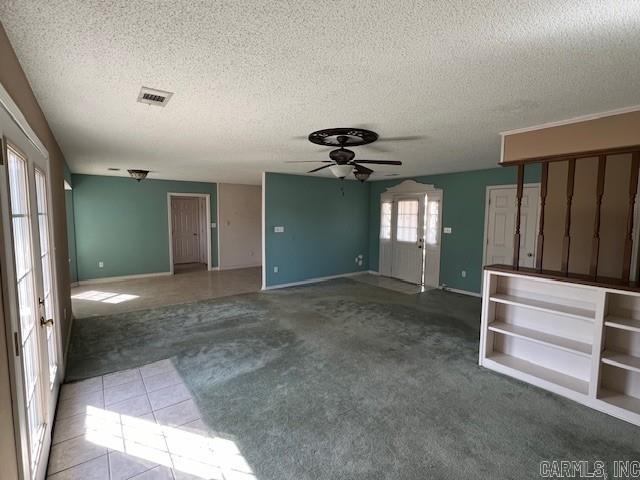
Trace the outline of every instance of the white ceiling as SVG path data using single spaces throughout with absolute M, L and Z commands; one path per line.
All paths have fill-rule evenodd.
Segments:
M 359 158 L 402 160 L 404 167 L 378 167 L 379 172 L 396 172 L 406 176 L 486 168 L 498 163 L 500 131 L 640 104 L 640 0 L 521 1 L 517 0 L 470 1 L 466 0 L 417 1 L 405 0 L 339 1 L 297 0 L 269 1 L 28 1 L 0 0 L 0 17 L 71 168 L 76 173 L 109 175 L 108 167 L 152 169 L 150 177 L 259 184 L 261 171 L 301 173 L 309 169 L 309 164 L 284 164 L 286 160 L 325 160 L 327 151 L 300 138 L 317 129 L 342 126 L 366 126 L 385 136 L 422 136 L 420 140 L 380 144 L 387 152 L 361 147 L 355 149 Z M 176 92 L 165 109 L 135 102 L 142 85 Z

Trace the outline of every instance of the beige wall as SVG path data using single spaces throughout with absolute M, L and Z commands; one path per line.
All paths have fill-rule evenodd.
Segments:
M 529 131 L 505 136 L 503 158 L 504 163 L 525 159 L 581 152 L 585 152 L 640 145 L 640 111 L 610 116 L 588 121 Z
M 53 232 L 56 249 L 55 254 L 57 269 L 56 275 L 59 297 L 59 308 L 58 317 L 61 321 L 62 341 L 66 346 L 69 333 L 71 310 L 66 226 L 65 199 L 63 185 L 64 157 L 49 127 L 46 119 L 40 108 L 27 79 L 12 48 L 2 25 L 0 23 L 0 82 L 20 109 L 30 125 L 49 152 L 53 202 L 52 209 L 54 226 Z M 4 320 L 2 326 L 0 337 L 0 464 L 2 468 L 2 479 L 15 478 L 15 453 L 12 449 L 13 441 L 13 424 L 8 421 L 11 417 L 11 412 L 8 406 L 10 387 L 8 380 L 8 369 Z
M 261 226 L 262 222 L 261 217 L 262 201 L 261 186 L 226 184 L 218 184 L 219 252 L 221 269 L 238 268 L 252 266 L 260 266 L 262 257 L 261 250 L 262 237 Z

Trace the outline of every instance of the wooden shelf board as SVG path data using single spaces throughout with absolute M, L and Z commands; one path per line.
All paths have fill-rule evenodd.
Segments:
M 593 322 L 595 318 L 595 311 L 587 309 L 564 305 L 557 304 L 528 298 L 504 294 L 495 294 L 490 297 L 490 301 L 510 305 L 528 308 L 540 311 L 576 318 L 585 321 Z
M 605 326 L 615 328 L 622 329 L 626 330 L 640 333 L 640 321 L 628 318 L 619 317 L 613 316 L 606 316 L 605 319 Z
M 621 368 L 639 373 L 640 373 L 640 358 L 631 355 L 610 350 L 605 350 L 602 354 L 601 360 L 603 363 Z
M 494 352 L 486 359 L 495 363 L 537 378 L 546 382 L 548 382 L 584 395 L 588 395 L 589 385 L 587 381 L 550 369 L 535 364 L 500 352 Z
M 590 357 L 592 352 L 592 346 L 586 343 L 547 333 L 541 331 L 514 325 L 502 322 L 492 322 L 488 327 L 490 331 L 527 340 L 555 348 L 586 357 Z
M 603 401 L 615 406 L 632 412 L 636 414 L 640 414 L 640 399 L 618 392 L 602 389 L 601 389 L 598 396 L 599 400 Z

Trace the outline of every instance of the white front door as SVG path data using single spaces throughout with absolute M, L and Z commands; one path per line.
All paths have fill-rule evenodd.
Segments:
M 403 196 L 395 199 L 393 207 L 394 212 L 392 226 L 392 253 L 391 276 L 415 284 L 422 284 L 423 269 L 424 223 L 425 194 L 421 195 Z
M 498 264 L 511 265 L 513 261 L 514 236 L 517 207 L 517 191 L 515 187 L 498 187 L 489 190 L 489 203 L 487 223 L 485 265 Z M 521 209 L 521 219 L 520 266 L 533 268 L 535 264 L 535 255 L 539 198 L 539 186 L 524 187 Z
M 192 263 L 201 262 L 201 243 L 202 229 L 200 225 L 200 201 L 198 197 L 187 197 L 171 196 L 171 203 L 172 234 L 173 254 L 173 264 Z
M 24 479 L 44 479 L 51 439 L 51 430 L 61 376 L 58 366 L 60 359 L 59 328 L 56 316 L 55 271 L 51 232 L 48 160 L 23 134 L 14 128 L 7 117 L 2 116 L 0 123 L 8 141 L 3 142 L 3 164 L 0 168 L 0 199 L 2 214 L 4 249 L 2 256 L 3 284 L 7 286 L 5 291 L 14 344 L 16 389 L 14 398 L 17 405 L 19 449 Z

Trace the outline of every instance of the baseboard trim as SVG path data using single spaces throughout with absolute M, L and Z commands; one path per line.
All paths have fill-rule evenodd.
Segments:
M 220 269 L 221 268 L 217 266 L 213 266 L 208 268 L 208 271 L 219 271 Z
M 248 265 L 243 265 L 227 266 L 223 266 L 217 268 L 222 271 L 231 270 L 232 270 L 261 267 L 261 264 L 252 264 Z
M 366 270 L 362 270 L 364 271 L 359 271 L 329 276 L 321 277 L 317 277 L 301 281 L 267 286 L 262 288 L 262 290 L 271 290 L 284 288 L 317 283 L 329 280 L 340 278 L 344 278 L 367 273 L 374 273 Z
M 66 368 L 68 364 L 67 362 L 69 349 L 70 348 L 73 325 L 75 318 L 72 311 L 71 311 L 69 324 L 66 341 L 66 344 L 64 348 L 63 360 L 62 369 L 62 381 L 63 383 L 66 376 Z
M 77 282 L 71 282 L 70 285 L 71 288 L 76 287 L 80 286 L 79 285 L 79 282 L 75 281 Z
M 448 291 L 450 292 L 462 294 L 475 297 L 481 298 L 483 296 L 479 293 L 474 292 L 458 289 L 452 288 L 444 286 L 440 286 L 439 288 L 444 291 Z
M 83 280 L 77 282 L 78 286 L 94 284 L 111 283 L 111 282 L 142 278 L 164 276 L 168 276 L 172 275 L 171 272 L 156 272 L 158 273 L 139 274 L 120 276 L 106 277 Z

